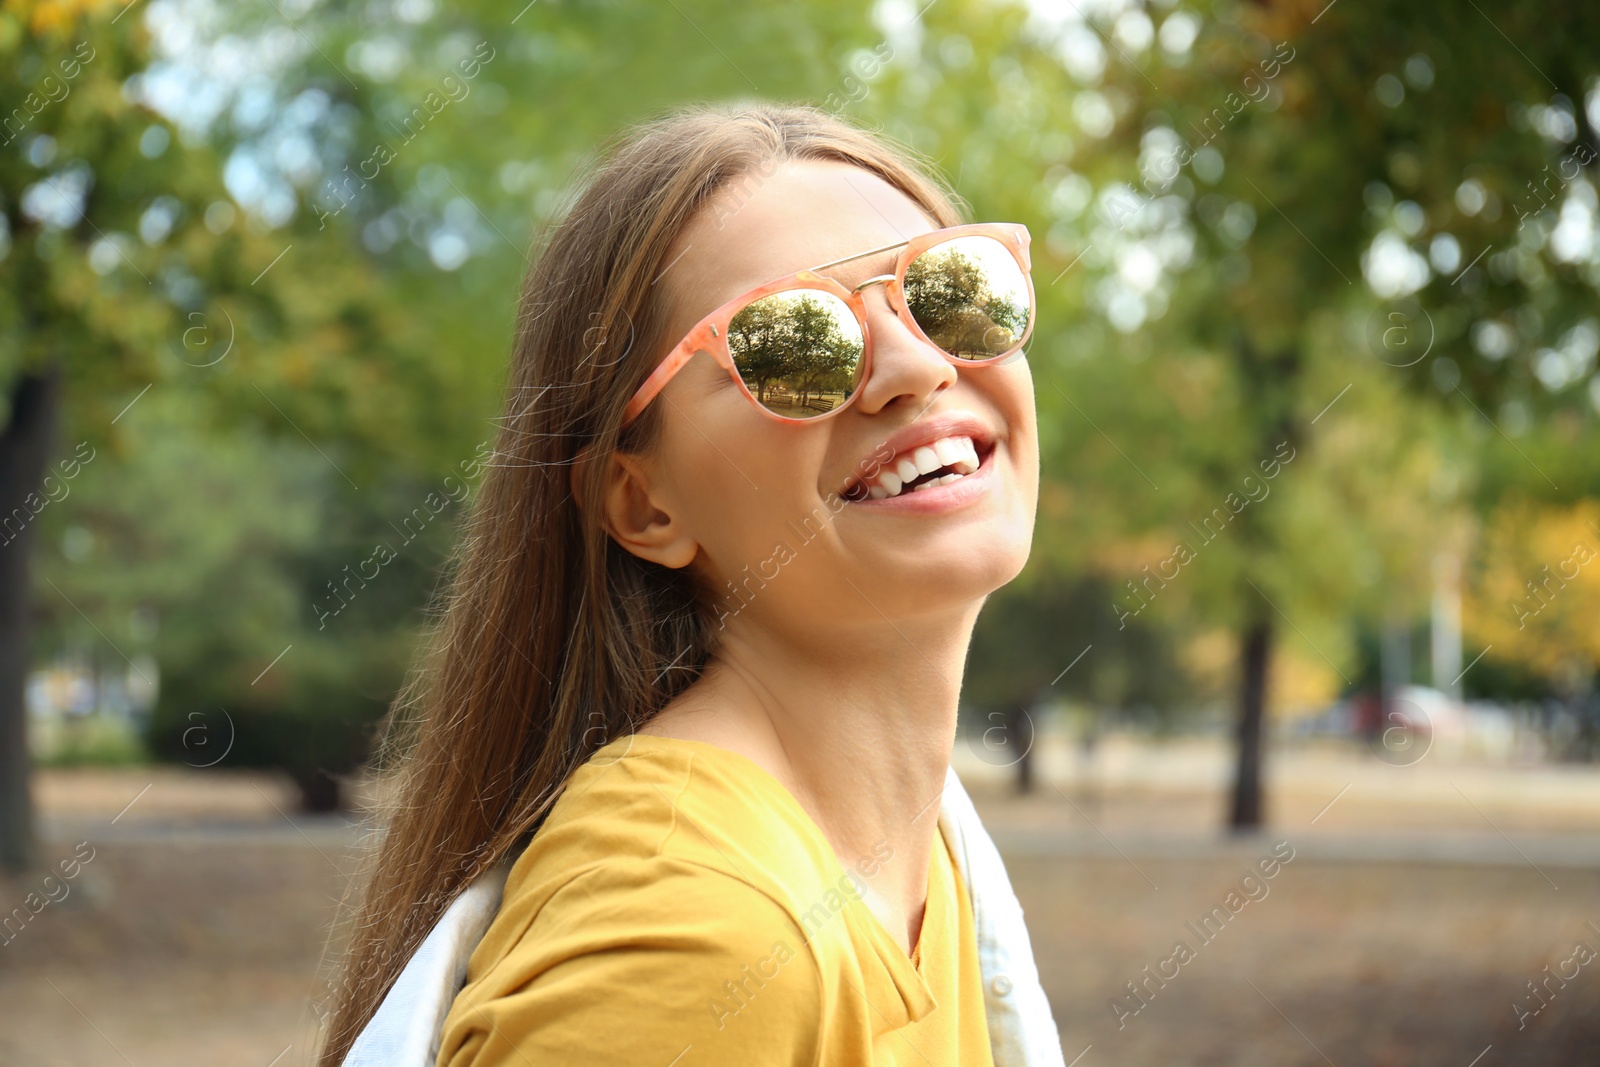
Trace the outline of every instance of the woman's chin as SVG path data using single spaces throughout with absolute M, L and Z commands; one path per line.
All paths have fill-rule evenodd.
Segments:
M 860 589 L 869 599 L 877 600 L 872 591 L 875 587 L 900 604 L 915 603 L 920 611 L 946 604 L 952 607 L 986 597 L 1010 582 L 1021 572 L 1028 559 L 1028 545 L 1004 542 L 965 547 L 949 553 L 922 551 L 878 559 L 869 567 L 870 583 Z
M 1015 513 L 986 516 L 981 523 L 950 522 L 907 531 L 905 536 L 877 539 L 875 543 L 859 545 L 858 559 L 865 561 L 874 574 L 911 574 L 920 580 L 968 590 L 980 589 L 983 596 L 1015 578 L 1030 557 L 1033 535 L 1032 515 Z

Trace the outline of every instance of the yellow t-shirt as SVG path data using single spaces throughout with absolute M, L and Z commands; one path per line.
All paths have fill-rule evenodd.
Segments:
M 579 769 L 509 876 L 499 912 L 469 963 L 468 981 L 446 1018 L 438 1067 L 853 1065 L 892 1067 L 992 1067 L 971 903 L 942 834 L 935 835 L 925 914 L 916 949 L 910 959 L 860 897 L 860 889 L 895 858 L 887 842 L 845 868 L 807 812 L 775 778 L 742 755 L 705 743 L 638 734 L 613 740 Z

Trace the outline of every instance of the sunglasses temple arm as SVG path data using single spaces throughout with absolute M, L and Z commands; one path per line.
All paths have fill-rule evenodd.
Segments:
M 697 350 L 686 341 L 675 349 L 647 378 L 625 408 L 622 421 L 623 426 L 630 424 L 688 362 Z

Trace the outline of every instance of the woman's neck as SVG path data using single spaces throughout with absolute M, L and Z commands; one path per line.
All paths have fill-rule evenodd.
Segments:
M 956 713 L 966 652 L 980 603 L 937 617 L 881 622 L 848 630 L 821 625 L 800 633 L 790 627 L 764 627 L 752 620 L 730 628 L 702 677 L 643 728 L 643 732 L 711 743 L 746 756 L 782 782 L 816 822 L 844 867 L 856 867 L 865 857 L 879 860 L 864 888 L 864 900 L 908 953 L 920 929 L 939 808 L 956 727 Z

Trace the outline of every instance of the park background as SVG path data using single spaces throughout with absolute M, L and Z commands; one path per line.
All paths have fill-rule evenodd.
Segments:
M 457 524 L 492 450 L 516 295 L 537 227 L 554 216 L 606 137 L 678 103 L 745 98 L 813 103 L 921 151 L 969 201 L 971 218 L 1028 224 L 1041 312 L 1028 355 L 1038 388 L 1044 480 L 1033 560 L 984 610 L 969 663 L 956 762 L 1007 856 L 1070 1061 L 1081 1064 L 1579 1064 L 1600 1053 L 1600 695 L 1600 374 L 1600 50 L 1600 10 L 1588 4 L 1371 0 L 933 0 L 749 5 L 713 0 L 464 1 L 5 0 L 0 5 L 0 981 L 0 1062 L 308 1064 L 315 1044 L 335 908 L 370 840 L 368 742 L 420 640 Z M 1294 857 L 1212 942 L 1189 931 L 1274 850 Z M 1168 982 L 1147 980 L 1182 938 L 1198 950 Z

